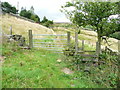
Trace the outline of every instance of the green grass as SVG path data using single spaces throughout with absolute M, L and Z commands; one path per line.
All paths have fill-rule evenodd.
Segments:
M 74 84 L 75 85 L 74 87 L 91 87 L 95 84 L 89 85 L 88 83 L 87 85 L 85 84 L 89 82 L 86 82 L 87 77 L 85 80 L 81 78 L 77 80 L 74 80 L 75 76 L 77 76 L 76 74 L 68 75 L 62 72 L 61 70 L 65 67 L 67 67 L 67 64 L 63 62 L 59 63 L 58 64 L 57 59 L 63 59 L 63 55 L 60 54 L 56 54 L 52 52 L 46 51 L 42 49 L 37 49 L 39 50 L 34 49 L 30 50 L 24 50 L 17 48 L 19 47 L 13 47 L 15 48 L 5 45 L 7 46 L 3 46 L 3 54 L 6 58 L 4 63 L 3 65 L 2 82 L 3 88 L 29 88 L 27 87 L 36 88 L 69 88 L 73 86 L 70 85 Z M 78 76 L 80 77 L 79 74 Z
M 43 49 L 35 49 L 27 50 L 21 49 L 13 44 L 5 44 L 7 45 L 3 45 L 2 50 L 3 48 L 3 56 L 7 57 L 6 58 L 2 66 L 2 87 L 5 88 L 99 88 L 112 87 L 108 85 L 105 85 L 105 83 L 101 84 L 97 83 L 92 80 L 94 80 L 91 76 L 86 73 L 82 71 L 77 71 L 75 67 L 77 66 L 68 60 L 73 60 L 69 57 L 67 57 L 61 54 L 57 54 Z M 63 67 L 64 68 L 69 68 L 72 70 L 74 70 L 74 73 L 69 75 L 62 72 Z M 62 62 L 57 62 L 58 58 L 62 60 Z M 94 72 L 97 73 L 101 71 L 99 71 Z M 96 78 L 98 78 L 97 75 Z M 100 80 L 102 80 L 101 78 Z

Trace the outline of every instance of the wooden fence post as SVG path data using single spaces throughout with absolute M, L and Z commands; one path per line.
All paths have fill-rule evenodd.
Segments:
M 12 35 L 12 24 L 10 27 L 10 35 Z
M 120 40 L 118 40 L 118 54 L 119 64 L 120 62 Z
M 119 66 L 120 62 L 120 40 L 118 40 L 118 68 L 120 68 L 120 64 Z M 120 77 L 118 77 L 117 84 L 117 88 L 120 88 Z M 120 72 L 118 72 L 118 76 L 120 76 Z
M 70 45 L 70 32 L 67 32 L 67 44 L 69 48 Z
M 78 50 L 78 32 L 75 32 L 75 54 L 77 54 Z
M 120 55 L 120 40 L 118 40 L 118 51 Z
M 96 53 L 99 58 L 99 45 L 98 44 L 100 43 L 96 42 Z
M 84 40 L 82 40 L 82 49 L 84 52 Z
M 33 41 L 32 30 L 29 30 L 29 34 L 28 32 L 29 36 L 29 48 L 33 48 Z

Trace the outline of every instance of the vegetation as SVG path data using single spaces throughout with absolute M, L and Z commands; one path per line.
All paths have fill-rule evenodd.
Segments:
M 120 32 L 116 32 L 112 34 L 111 33 L 110 37 L 115 38 L 119 40 L 120 40 Z
M 98 66 L 100 67 L 92 66 L 91 67 L 91 74 L 84 72 L 84 68 L 79 71 L 76 70 L 76 60 L 72 57 L 71 56 L 67 57 L 61 54 L 57 54 L 41 49 L 24 50 L 19 48 L 14 42 L 13 44 L 9 43 L 8 44 L 4 43 L 2 48 L 3 52 L 3 56 L 7 58 L 3 61 L 2 71 L 3 75 L 2 79 L 2 87 L 5 88 L 109 88 L 116 87 L 116 79 L 117 75 L 116 58 L 115 56 L 111 56 L 101 55 L 101 58 L 107 63 L 100 65 Z M 67 74 L 62 71 L 65 68 L 70 68 L 71 70 L 75 70 L 73 74 Z M 79 63 L 82 69 L 83 68 L 88 65 L 86 63 L 86 65 L 81 62 Z M 57 62 L 58 59 L 62 60 L 61 62 Z M 112 61 L 114 60 L 115 62 Z
M 13 6 L 11 5 L 7 2 L 3 2 L 1 3 L 2 11 L 3 11 L 7 13 L 11 13 L 9 12 L 16 14 L 17 14 L 18 10 Z
M 114 2 L 110 3 L 112 2 L 80 2 L 76 0 L 73 1 L 75 2 L 67 2 L 65 6 L 62 6 L 63 10 L 65 13 L 74 24 L 80 27 L 81 26 L 89 25 L 93 26 L 96 31 L 98 35 L 99 49 L 100 52 L 101 50 L 101 44 L 102 36 L 108 36 L 116 31 L 120 30 L 119 29 L 119 24 L 117 23 L 118 21 L 119 20 L 113 19 L 109 21 L 108 20 L 109 16 L 117 14 L 119 14 L 118 10 L 119 10 L 118 6 L 119 5 Z M 67 9 L 65 9 L 69 7 L 73 7 L 76 8 L 72 11 L 67 11 Z
M 7 38 L 3 35 L 3 44 L 2 48 L 0 48 L 3 51 L 1 56 L 2 60 L 0 60 L 2 64 L 2 87 L 5 88 L 116 88 L 118 83 L 117 80 L 118 79 L 117 75 L 119 71 L 118 70 L 118 57 L 119 56 L 114 53 L 104 51 L 99 55 L 100 61 L 96 62 L 92 61 L 82 61 L 82 59 L 86 59 L 86 57 L 83 57 L 79 55 L 66 55 L 56 53 L 40 48 L 25 49 L 21 49 L 15 41 L 7 42 Z M 80 3 L 76 2 L 75 4 L 73 3 L 68 2 L 66 6 L 65 7 L 73 6 L 74 5 L 77 9 L 81 8 L 80 9 L 88 13 L 88 15 L 85 15 L 81 12 L 76 12 L 72 13 L 74 17 L 70 17 L 70 18 L 73 22 L 75 24 L 80 27 L 81 26 L 86 28 L 90 28 L 94 30 L 97 30 L 98 35 L 98 39 L 99 41 L 99 35 L 101 40 L 101 36 L 105 35 L 110 34 L 117 31 L 119 27 L 115 20 L 111 20 L 111 22 L 107 22 L 108 16 L 116 10 L 117 4 L 115 3 L 107 3 L 99 2 L 95 3 L 89 2 L 91 3 L 85 3 L 83 6 L 80 2 L 81 7 L 76 6 Z M 30 27 L 33 31 L 33 34 L 45 34 L 43 33 L 50 34 L 60 34 L 70 30 L 67 30 L 63 28 L 53 29 L 56 31 L 54 32 L 50 29 L 43 27 L 41 25 L 34 23 L 27 22 L 24 20 L 19 19 L 15 18 L 12 16 L 4 16 L 6 15 L 2 16 L 3 22 L 3 29 L 6 31 L 3 33 L 9 34 L 9 30 L 8 32 L 9 25 L 14 25 L 14 26 L 13 30 L 14 34 L 21 34 L 27 38 L 28 38 L 27 34 L 29 33 L 26 30 L 29 30 Z M 80 37 L 79 35 L 79 40 L 83 40 L 87 39 L 92 41 L 91 42 L 95 40 L 95 44 L 96 42 L 96 33 L 93 31 L 89 31 L 81 30 Z M 36 17 L 34 13 L 34 9 L 32 6 L 31 9 L 27 11 L 26 9 L 22 8 L 21 12 L 23 13 L 21 14 L 26 16 L 26 17 L 37 21 Z M 69 48 L 65 46 L 65 48 L 70 50 L 73 52 L 75 48 L 74 45 L 75 45 L 74 38 L 74 33 L 71 33 L 71 44 Z M 48 28 L 50 24 L 53 24 L 53 21 L 48 20 L 45 16 L 41 22 L 42 24 L 46 24 Z M 85 50 L 95 50 L 95 47 L 91 47 L 90 44 L 85 44 Z M 54 42 L 54 40 L 51 40 L 52 36 L 48 37 L 46 37 L 48 38 L 40 41 L 44 42 Z M 83 52 L 83 54 L 97 54 L 94 52 Z M 71 24 L 66 24 L 65 27 L 67 28 L 71 26 Z M 101 14 L 100 10 L 105 10 L 106 12 L 102 14 Z M 83 17 L 78 18 L 79 14 L 83 16 Z M 95 8 L 95 6 L 100 6 L 100 8 Z M 73 28 L 71 32 L 77 30 Z M 91 57 L 87 59 L 96 59 Z M 38 36 L 36 36 L 32 38 L 38 38 Z M 79 44 L 79 49 L 81 46 L 79 42 Z M 67 68 L 67 69 L 66 73 L 64 70 Z M 104 5 L 108 5 L 108 9 L 106 6 Z M 114 10 L 110 12 L 109 11 L 109 10 Z M 99 10 L 95 12 L 94 10 Z M 60 25 L 62 27 L 65 25 Z M 110 27 L 111 29 L 113 31 L 110 31 Z M 34 41 L 39 42 L 39 41 L 36 40 Z M 115 8 L 116 9 L 111 9 L 111 8 Z M 68 72 L 72 72 L 73 73 L 68 73 Z M 68 15 L 70 15 L 71 16 L 69 12 Z M 59 43 L 61 42 L 57 42 L 55 43 Z M 79 69 L 78 71 L 78 67 L 79 65 Z M 59 25 L 56 25 L 57 26 L 59 27 Z M 90 20 L 87 19 L 89 18 Z M 93 20 L 94 22 L 91 21 Z M 41 31 L 38 30 L 40 29 Z M 60 29 L 61 31 L 58 30 Z
M 22 9 L 20 13 L 20 16 L 22 16 L 32 20 L 38 23 L 40 23 L 40 19 L 39 16 L 34 13 L 34 10 L 32 6 L 31 8 L 33 9 L 27 10 L 23 8 Z
M 53 21 L 49 20 L 44 16 L 42 22 L 41 20 L 41 24 L 47 27 L 50 27 L 53 23 Z

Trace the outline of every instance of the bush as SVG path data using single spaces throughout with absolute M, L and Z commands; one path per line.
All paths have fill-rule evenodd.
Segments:
M 120 40 L 120 32 L 116 32 L 112 34 L 111 33 L 110 37 L 115 38 Z

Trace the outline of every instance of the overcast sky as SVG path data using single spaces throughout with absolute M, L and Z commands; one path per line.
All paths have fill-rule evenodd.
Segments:
M 70 0 L 1 0 L 2 2 L 6 1 L 9 2 L 9 3 L 17 8 L 17 4 L 19 1 L 19 10 L 21 10 L 21 7 L 26 7 L 27 10 L 29 10 L 31 6 L 33 6 L 35 10 L 35 12 L 40 18 L 41 20 L 45 15 L 48 19 L 53 20 L 56 22 L 69 22 L 69 21 L 64 14 L 60 12 L 61 6 L 65 4 L 67 1 L 72 1 Z

